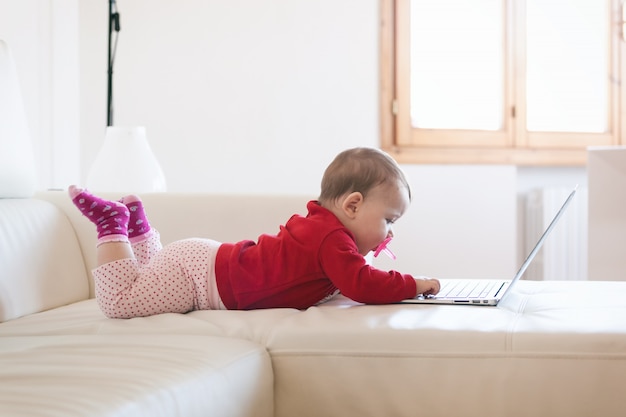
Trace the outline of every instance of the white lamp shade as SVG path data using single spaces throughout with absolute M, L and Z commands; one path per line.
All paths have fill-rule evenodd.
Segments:
M 89 190 L 95 192 L 110 192 L 131 193 L 162 192 L 166 191 L 166 183 L 164 175 L 159 163 L 152 151 L 147 140 L 145 128 L 140 126 L 128 127 L 109 126 L 106 130 L 105 140 L 102 148 L 96 158 L 88 176 L 86 185 Z

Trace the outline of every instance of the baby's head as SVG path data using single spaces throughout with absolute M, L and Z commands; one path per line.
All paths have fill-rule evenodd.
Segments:
M 334 213 L 341 222 L 354 236 L 360 254 L 364 255 L 375 250 L 385 239 L 393 236 L 392 224 L 403 215 L 411 200 L 410 188 L 405 176 L 398 164 L 385 152 L 371 148 L 355 148 L 341 152 L 326 169 L 322 179 L 319 204 Z
M 329 204 L 352 192 L 360 192 L 365 198 L 374 187 L 386 184 L 395 185 L 399 182 L 406 188 L 410 201 L 411 193 L 408 182 L 403 172 L 395 160 L 386 153 L 378 149 L 362 147 L 345 150 L 337 155 L 327 168 L 323 176 L 321 186 L 321 193 L 318 200 L 323 205 Z

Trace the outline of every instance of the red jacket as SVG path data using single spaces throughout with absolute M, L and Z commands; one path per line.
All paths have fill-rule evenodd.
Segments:
M 392 271 L 386 272 L 370 266 L 359 252 L 353 234 L 344 227 L 334 214 L 314 201 L 307 203 L 308 215 L 304 217 L 297 215 L 292 216 L 276 235 L 262 234 L 256 243 L 250 240 L 222 244 L 217 254 L 215 268 L 218 289 L 223 302 L 227 308 L 241 310 L 286 307 L 305 309 L 326 299 L 338 291 L 357 302 L 372 304 L 382 304 L 395 302 L 416 296 L 417 289 L 414 278 L 410 275 Z

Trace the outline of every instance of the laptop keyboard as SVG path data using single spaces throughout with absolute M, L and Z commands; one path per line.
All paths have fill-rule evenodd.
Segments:
M 501 282 L 496 280 L 492 282 L 483 280 L 478 281 L 470 280 L 458 280 L 460 281 L 445 282 L 437 296 L 439 298 L 443 297 L 450 298 L 478 298 L 487 296 L 495 286 L 501 284 Z

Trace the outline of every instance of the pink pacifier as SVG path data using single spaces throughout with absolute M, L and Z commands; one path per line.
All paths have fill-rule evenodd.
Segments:
M 392 239 L 391 235 L 385 239 L 377 248 L 374 253 L 374 257 L 376 257 L 382 252 L 383 252 L 387 255 L 393 260 L 395 260 L 396 256 L 387 246 Z

